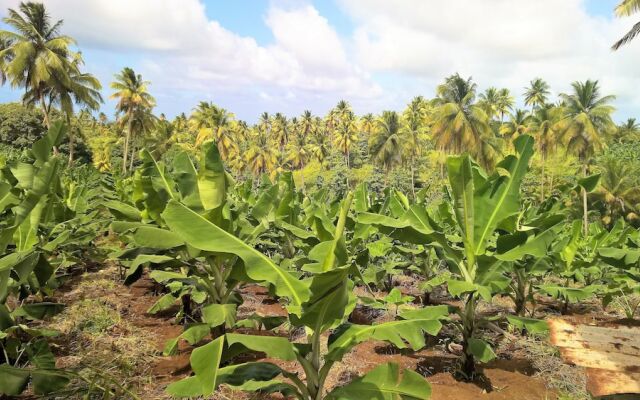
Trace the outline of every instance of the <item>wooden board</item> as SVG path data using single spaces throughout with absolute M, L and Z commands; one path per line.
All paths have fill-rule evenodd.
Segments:
M 602 327 L 586 325 L 578 325 L 559 319 L 550 319 L 549 322 L 551 343 L 560 348 L 561 355 L 566 362 L 587 368 L 588 389 L 593 396 L 600 396 L 628 393 L 640 393 L 640 328 L 622 326 Z

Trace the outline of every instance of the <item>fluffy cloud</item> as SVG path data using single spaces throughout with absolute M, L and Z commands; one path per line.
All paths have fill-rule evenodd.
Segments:
M 629 115 L 640 103 L 640 93 L 635 90 L 639 81 L 636 67 L 640 59 L 640 43 L 634 43 L 614 53 L 610 51 L 611 43 L 633 24 L 628 20 L 614 20 L 589 15 L 583 0 L 487 0 L 481 1 L 451 0 L 441 2 L 414 0 L 403 0 L 392 2 L 381 0 L 340 0 L 341 7 L 357 22 L 354 37 L 359 62 L 369 70 L 411 76 L 425 85 L 421 90 L 430 90 L 446 76 L 454 72 L 473 76 L 481 87 L 494 86 L 508 87 L 516 94 L 520 94 L 529 80 L 539 76 L 548 80 L 556 92 L 568 90 L 572 81 L 591 78 L 600 80 L 604 91 L 618 95 L 619 115 Z
M 269 8 L 264 22 L 272 31 L 274 42 L 266 46 L 259 45 L 254 38 L 241 36 L 225 28 L 218 22 L 207 18 L 203 4 L 197 0 L 111 0 L 107 1 L 65 0 L 43 0 L 53 17 L 65 19 L 64 32 L 76 38 L 81 48 L 103 52 L 100 59 L 108 59 L 110 55 L 119 62 L 130 63 L 153 83 L 152 90 L 159 91 L 159 105 L 162 109 L 161 98 L 172 92 L 179 96 L 210 98 L 212 94 L 223 98 L 253 97 L 270 105 L 277 105 L 301 111 L 305 106 L 304 101 L 326 108 L 340 98 L 367 98 L 380 96 L 380 89 L 363 70 L 358 68 L 349 61 L 341 39 L 325 17 L 321 16 L 314 7 L 305 3 L 286 8 L 274 4 Z M 1 0 L 9 6 L 17 6 L 18 0 Z M 192 99 L 187 107 L 194 105 L 196 101 Z M 325 100 L 317 98 L 318 94 L 324 95 Z M 261 110 L 254 110 L 253 114 L 258 115 Z

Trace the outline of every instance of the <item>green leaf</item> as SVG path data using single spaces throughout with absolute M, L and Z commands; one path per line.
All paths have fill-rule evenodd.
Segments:
M 178 346 L 179 340 L 182 339 L 186 340 L 189 344 L 194 345 L 201 341 L 211 333 L 211 330 L 209 324 L 203 323 L 199 323 L 197 324 L 193 324 L 187 327 L 184 332 L 177 337 L 168 341 L 165 346 L 163 350 L 163 355 L 166 356 L 172 355 L 176 353 Z
M 303 282 L 273 263 L 270 259 L 241 240 L 220 228 L 200 215 L 172 199 L 167 206 L 163 214 L 163 218 L 171 230 L 178 234 L 184 241 L 196 248 L 207 251 L 232 254 L 239 256 L 243 260 L 246 273 L 250 279 L 260 282 L 268 282 L 274 286 L 277 295 L 289 298 L 296 305 L 300 305 L 309 298 L 309 289 Z
M 210 304 L 202 308 L 202 317 L 204 322 L 208 324 L 212 329 L 225 323 L 225 326 L 230 328 L 234 326 L 236 322 L 236 304 Z
M 443 325 L 436 319 L 426 318 L 418 318 L 394 321 L 371 325 L 355 325 L 345 324 L 334 333 L 330 338 L 330 342 L 328 348 L 329 352 L 327 358 L 337 361 L 354 346 L 364 341 L 372 339 L 390 342 L 398 348 L 407 348 L 405 341 L 412 350 L 419 350 L 425 346 L 425 332 L 435 337 Z
M 45 302 L 40 302 L 42 303 L 25 304 L 13 311 L 12 316 L 14 317 L 19 316 L 26 317 L 30 319 L 41 320 L 51 317 L 57 314 L 63 310 L 66 304 L 59 303 Z
M 222 162 L 216 143 L 213 141 L 208 141 L 203 144 L 201 154 L 197 180 L 199 195 L 205 210 L 210 210 L 220 207 L 224 202 L 226 198 L 226 180 L 224 168 Z
M 67 132 L 67 127 L 63 121 L 57 121 L 52 124 L 47 133 L 33 144 L 31 152 L 37 163 L 45 163 L 49 159 L 52 150 L 54 146 L 57 146 L 61 143 Z
M 173 306 L 177 299 L 175 296 L 170 293 L 164 295 L 150 307 L 146 312 L 150 314 L 155 314 L 161 311 L 163 311 Z
M 486 363 L 496 358 L 496 356 L 490 345 L 486 341 L 479 339 L 474 338 L 470 338 L 469 343 L 468 352 L 473 355 L 475 359 L 481 362 Z
M 507 316 L 507 320 L 508 320 L 510 324 L 519 329 L 523 329 L 527 330 L 530 334 L 537 334 L 547 332 L 549 329 L 547 322 L 543 320 L 536 319 L 523 317 L 511 316 Z
M 528 164 L 533 152 L 534 139 L 527 135 L 522 135 L 513 142 L 517 155 L 509 155 L 497 165 L 496 169 L 503 169 L 507 174 L 495 174 L 487 179 L 479 167 L 472 161 L 468 155 L 448 157 L 447 162 L 447 168 L 453 197 L 454 211 L 469 262 L 473 264 L 474 256 L 484 254 L 489 238 L 493 235 L 499 223 L 509 217 L 516 215 L 519 211 L 521 206 L 519 193 L 522 180 L 528 168 Z
M 431 388 L 428 382 L 419 374 L 409 370 L 405 370 L 401 373 L 398 364 L 387 363 L 379 366 L 362 377 L 354 380 L 346 385 L 337 388 L 330 392 L 325 398 L 325 400 L 424 400 L 431 398 Z
M 28 370 L 12 367 L 6 364 L 0 364 L 0 394 L 12 396 L 16 396 L 20 395 L 27 385 L 30 377 L 30 373 Z
M 597 187 L 600 180 L 601 174 L 594 174 L 596 175 L 592 175 L 579 179 L 577 184 L 577 188 L 581 188 L 585 189 L 588 193 L 593 192 L 596 188 Z
M 217 384 L 217 379 L 220 362 L 224 346 L 224 335 L 210 342 L 210 343 L 193 350 L 190 359 L 190 365 L 195 375 L 171 384 L 166 389 L 168 394 L 178 397 L 185 397 L 208 396 L 212 394 Z
M 250 350 L 265 353 L 268 357 L 277 358 L 286 361 L 291 361 L 296 360 L 296 350 L 295 348 L 288 338 L 271 336 L 261 336 L 238 334 L 227 334 L 227 343 L 231 346 L 235 344 L 239 344 Z

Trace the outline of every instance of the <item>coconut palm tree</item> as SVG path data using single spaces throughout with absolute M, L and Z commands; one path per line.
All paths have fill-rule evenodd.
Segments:
M 492 119 L 498 115 L 498 106 L 500 102 L 498 89 L 494 87 L 489 87 L 484 92 L 479 95 L 478 105 L 481 106 L 489 118 Z
M 536 107 L 540 107 L 547 103 L 548 97 L 550 93 L 549 89 L 550 89 L 549 85 L 544 80 L 540 78 L 536 78 L 530 82 L 529 87 L 525 88 L 524 98 L 525 102 L 525 105 L 532 107 L 532 113 Z
M 427 123 L 426 125 L 428 102 L 421 96 L 416 96 L 410 103 L 403 113 L 403 121 L 401 131 L 404 152 L 407 156 L 408 161 L 410 165 L 412 188 L 412 193 L 415 199 L 415 166 L 416 158 L 421 155 L 423 137 L 426 136 Z
M 81 72 L 80 68 L 84 63 L 81 53 L 75 53 L 73 60 L 69 65 L 68 78 L 67 82 L 58 79 L 56 75 L 53 76 L 52 85 L 47 91 L 48 96 L 50 100 L 49 105 L 57 104 L 66 117 L 67 123 L 70 127 L 69 132 L 69 153 L 68 164 L 71 165 L 74 159 L 74 153 L 75 137 L 76 129 L 71 128 L 71 121 L 74 111 L 74 104 L 90 110 L 98 110 L 103 102 L 102 96 L 100 92 L 102 86 L 97 78 L 91 74 Z M 34 97 L 33 99 L 26 102 L 30 103 L 34 103 L 38 100 Z M 25 98 L 29 96 L 29 92 L 26 92 Z
M 509 113 L 509 121 L 501 125 L 499 132 L 507 142 L 507 147 L 512 148 L 512 141 L 521 135 L 527 133 L 531 119 L 531 115 L 526 110 L 520 109 L 516 109 L 514 113 Z
M 549 155 L 555 152 L 558 142 L 558 135 L 554 128 L 555 125 L 559 119 L 559 115 L 562 110 L 552 106 L 544 105 L 536 109 L 531 117 L 531 123 L 529 128 L 530 132 L 535 138 L 538 149 L 538 153 L 541 158 L 541 174 L 540 197 L 543 202 L 545 193 L 545 173 L 546 163 Z M 550 184 L 550 190 L 552 190 L 552 181 Z
M 434 117 L 434 123 L 431 129 L 432 138 L 436 146 L 447 153 L 459 154 L 466 151 L 476 158 L 483 166 L 492 167 L 493 159 L 492 155 L 495 150 L 491 139 L 494 135 L 489 123 L 489 119 L 483 108 L 474 102 L 475 98 L 476 84 L 472 82 L 471 78 L 463 79 L 458 73 L 447 78 L 444 84 L 438 86 L 437 90 L 441 103 Z
M 274 116 L 271 131 L 271 139 L 275 142 L 279 149 L 281 153 L 283 152 L 285 147 L 288 142 L 290 133 L 287 119 L 284 115 L 280 113 L 276 113 Z
M 603 149 L 606 145 L 606 138 L 615 131 L 615 125 L 610 117 L 615 108 L 609 104 L 616 96 L 606 96 L 600 97 L 600 89 L 597 81 L 588 80 L 584 82 L 572 82 L 573 94 L 560 94 L 565 105 L 563 118 L 555 125 L 561 141 L 566 147 L 567 152 L 576 155 L 582 165 L 583 176 L 587 176 L 591 159 L 594 153 Z M 588 219 L 587 192 L 583 187 L 582 191 L 583 203 L 583 230 L 586 237 L 588 233 Z
M 515 101 L 509 90 L 505 88 L 498 90 L 497 96 L 498 94 L 498 99 L 496 107 L 497 112 L 500 114 L 500 122 L 502 123 L 504 120 L 504 116 L 514 107 Z
M 237 145 L 232 128 L 232 123 L 235 116 L 225 109 L 210 102 L 203 102 L 201 101 L 195 109 L 190 118 L 192 128 L 198 131 L 195 144 L 197 146 L 212 138 L 216 141 L 220 154 L 223 160 L 228 160 L 231 155 L 237 150 Z
M 72 64 L 73 52 L 68 48 L 76 42 L 69 36 L 61 35 L 59 31 L 62 25 L 62 20 L 53 23 L 43 4 L 31 2 L 19 4 L 18 11 L 12 9 L 8 9 L 8 16 L 2 20 L 15 31 L 0 30 L 0 38 L 3 48 L 0 52 L 0 68 L 12 87 L 24 87 L 29 99 L 37 99 L 43 111 L 45 125 L 50 128 L 49 111 L 46 101 L 47 93 L 54 84 L 54 79 L 67 87 L 71 86 L 68 72 L 75 69 Z
M 638 187 L 637 173 L 629 163 L 608 156 L 600 166 L 602 171 L 600 186 L 594 193 L 594 197 L 602 203 L 605 207 L 604 223 L 610 224 L 615 221 L 620 217 L 628 219 L 635 219 L 640 205 L 640 187 Z
M 115 81 L 111 83 L 111 88 L 116 91 L 110 97 L 118 100 L 116 111 L 117 115 L 121 116 L 120 124 L 123 128 L 126 127 L 126 134 L 124 144 L 123 155 L 122 172 L 126 174 L 127 170 L 127 160 L 130 144 L 133 137 L 134 124 L 142 127 L 146 125 L 139 122 L 147 120 L 146 114 L 150 113 L 155 104 L 155 100 L 149 93 L 147 89 L 149 82 L 144 80 L 140 74 L 136 74 L 132 68 L 125 67 L 121 72 L 115 75 Z
M 359 127 L 360 131 L 365 137 L 369 138 L 374 129 L 376 123 L 376 119 L 372 113 L 367 113 L 359 118 Z
M 614 11 L 617 17 L 630 16 L 640 11 L 640 0 L 622 0 L 617 6 Z M 637 22 L 623 37 L 613 44 L 612 49 L 615 50 L 619 49 L 621 46 L 629 42 L 635 38 L 640 32 L 640 22 Z
M 402 158 L 402 140 L 400 136 L 401 122 L 398 113 L 394 111 L 383 111 L 382 115 L 377 119 L 374 131 L 369 140 L 369 146 L 370 152 L 373 156 L 376 162 L 382 165 L 385 171 L 385 176 L 394 167 L 400 163 Z
M 636 118 L 628 118 L 624 123 L 618 126 L 615 135 L 614 133 L 615 140 L 619 142 L 634 141 L 640 140 L 640 123 L 636 122 Z
M 266 133 L 257 128 L 252 134 L 251 143 L 245 155 L 246 165 L 256 178 L 262 174 L 275 169 L 278 161 L 276 153 L 273 150 Z

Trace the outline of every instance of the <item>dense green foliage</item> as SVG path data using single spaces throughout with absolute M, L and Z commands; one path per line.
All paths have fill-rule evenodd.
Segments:
M 73 382 L 84 382 L 87 398 L 137 397 L 129 390 L 99 374 L 90 378 L 69 369 L 57 369 L 49 341 L 58 334 L 39 325 L 65 306 L 52 300 L 56 289 L 72 275 L 108 258 L 123 268 L 123 284 L 130 285 L 146 274 L 157 283 L 160 295 L 148 314 L 177 310 L 174 319 L 185 328 L 165 345 L 163 355 L 175 354 L 182 340 L 196 347 L 191 354 L 192 375 L 169 385 L 166 392 L 177 397 L 211 396 L 218 388 L 285 395 L 302 400 L 369 399 L 428 399 L 431 387 L 419 374 L 387 363 L 332 389 L 325 381 L 332 370 L 354 347 L 367 340 L 386 341 L 397 349 L 420 350 L 446 326 L 462 349 L 457 373 L 464 379 L 476 379 L 483 373 L 478 366 L 495 358 L 493 333 L 510 327 L 533 335 L 547 330 L 536 302 L 545 297 L 564 315 L 578 302 L 597 298 L 605 308 L 617 298 L 640 293 L 640 128 L 633 118 L 616 127 L 612 119 L 614 97 L 602 94 L 597 81 L 576 82 L 553 103 L 547 82 L 535 78 L 522 94 L 526 109 L 517 109 L 510 91 L 491 87 L 479 94 L 475 81 L 455 74 L 446 78 L 432 99 L 416 96 L 404 110 L 357 116 L 347 101 L 340 101 L 325 117 L 307 111 L 297 117 L 263 113 L 253 126 L 211 102 L 200 102 L 189 116 L 182 114 L 172 120 L 152 114 L 155 103 L 147 80 L 125 67 L 110 86 L 117 101 L 115 122 L 91 113 L 101 103 L 100 82 L 80 69 L 82 61 L 72 39 L 60 33 L 61 22 L 53 24 L 41 3 L 23 3 L 4 20 L 12 31 L 0 31 L 0 68 L 3 80 L 24 90 L 23 104 L 0 104 L 0 394 L 76 394 Z M 283 315 L 242 315 L 243 290 L 262 286 L 285 311 Z M 390 310 L 390 319 L 366 325 L 352 322 L 355 309 Z M 512 309 L 489 316 L 479 310 L 498 296 L 512 299 Z M 406 276 L 419 287 L 419 296 L 407 295 L 394 283 Z M 117 243 L 118 251 L 98 245 L 106 234 Z M 435 292 L 447 293 L 448 304 L 431 304 Z M 247 361 L 247 356 L 264 353 L 270 361 Z M 634 319 L 637 307 L 629 306 L 626 317 Z M 636 10 L 627 0 L 620 7 Z M 74 113 L 73 103 L 84 109 Z

